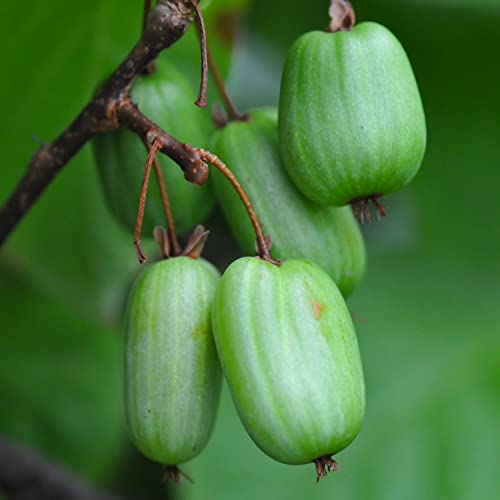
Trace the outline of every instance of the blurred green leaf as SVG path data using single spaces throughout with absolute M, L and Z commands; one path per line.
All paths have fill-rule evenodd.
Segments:
M 95 480 L 100 480 L 112 473 L 118 462 L 126 442 L 122 406 L 122 364 L 121 341 L 114 331 L 100 329 L 91 321 L 85 321 L 63 310 L 59 304 L 44 298 L 19 283 L 18 278 L 3 272 L 0 284 L 0 316 L 2 320 L 0 379 L 0 433 L 39 450 L 44 454 Z
M 457 8 L 467 7 L 467 9 L 486 9 L 490 8 L 499 9 L 500 7 L 500 2 L 497 0 L 476 0 L 473 2 L 466 0 L 405 0 L 411 2 L 417 2 L 420 4 L 441 5 L 446 7 Z
M 103 78 L 109 68 L 102 68 L 100 54 L 109 41 L 110 52 L 116 49 L 117 61 L 124 56 L 137 35 L 140 22 L 140 4 L 121 6 L 120 24 L 111 22 L 118 10 L 118 2 L 88 2 L 80 7 L 75 16 L 75 5 L 58 0 L 52 0 L 22 9 L 10 2 L 2 3 L 0 15 L 2 38 L 17 49 L 2 52 L 11 76 L 0 81 L 0 90 L 6 98 L 0 130 L 3 144 L 2 167 L 0 171 L 0 199 L 5 198 L 22 175 L 31 155 L 38 148 L 36 140 L 49 141 L 62 131 L 90 97 L 98 80 Z M 109 216 L 102 201 L 90 156 L 84 150 L 54 182 L 19 227 L 3 251 L 11 266 L 17 267 L 37 288 L 45 291 L 79 311 L 109 317 L 111 308 L 115 313 L 122 300 L 117 291 L 124 288 L 134 264 L 134 253 L 130 249 L 130 238 L 121 233 Z

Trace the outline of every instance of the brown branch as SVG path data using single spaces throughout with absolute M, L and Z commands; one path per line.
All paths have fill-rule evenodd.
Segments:
M 65 470 L 61 466 L 50 463 L 30 449 L 11 443 L 4 439 L 0 439 L 0 496 L 20 500 L 36 499 L 41 500 L 67 499 L 76 500 L 118 500 L 118 498 L 95 490 L 87 483 Z
M 152 0 L 144 0 L 143 12 L 142 25 L 142 35 L 146 31 L 148 24 L 148 20 L 152 5 Z M 155 61 L 151 61 L 142 69 L 141 73 L 144 75 L 150 75 L 156 71 L 156 66 Z
M 183 144 L 164 131 L 141 112 L 133 102 L 128 98 L 121 101 L 116 112 L 117 120 L 121 127 L 127 128 L 138 136 L 145 142 L 151 145 L 158 139 L 162 145 L 159 151 L 168 156 L 180 166 L 184 173 L 184 177 L 193 184 L 202 185 L 207 181 L 209 172 L 208 167 L 202 158 L 199 150 L 187 144 Z
M 151 9 L 151 5 L 152 1 L 150 0 L 144 0 L 143 13 L 143 18 L 142 33 L 143 31 L 143 34 L 147 27 L 147 25 L 149 13 Z
M 128 101 L 128 92 L 134 80 L 158 54 L 178 40 L 193 22 L 193 11 L 187 0 L 159 0 L 148 16 L 144 31 L 138 43 L 66 130 L 51 143 L 41 147 L 32 158 L 23 177 L 0 211 L 0 245 L 4 242 L 27 212 L 54 178 L 96 133 L 118 129 L 121 125 L 119 113 L 123 103 Z M 173 159 L 180 164 L 185 160 L 190 164 L 184 168 L 185 175 L 190 181 L 200 170 L 202 161 L 187 151 L 187 147 L 180 148 L 177 144 L 170 148 L 167 143 L 162 151 L 166 155 L 171 148 L 174 154 Z M 129 128 L 145 138 L 142 130 L 129 126 Z M 154 140 L 147 140 L 151 145 Z M 142 126 L 147 126 L 143 121 Z

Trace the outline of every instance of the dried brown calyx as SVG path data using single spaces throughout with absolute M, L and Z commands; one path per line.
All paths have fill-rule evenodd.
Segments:
M 173 251 L 171 238 L 163 226 L 158 226 L 154 228 L 154 236 L 160 250 L 160 257 L 163 259 L 167 259 L 171 257 L 186 256 L 196 260 L 201 257 L 209 232 L 202 225 L 198 225 L 191 234 L 188 239 L 187 243 L 184 248 L 177 251 Z
M 313 461 L 316 467 L 317 477 L 317 482 L 326 477 L 328 473 L 332 472 L 336 472 L 340 471 L 340 468 L 336 461 L 333 459 L 331 455 L 326 455 Z
M 193 484 L 194 482 L 192 478 L 188 475 L 182 471 L 176 466 L 166 466 L 163 473 L 162 478 L 162 483 L 173 482 L 176 484 L 180 484 L 182 479 L 184 479 Z
M 371 222 L 373 219 L 371 210 L 373 205 L 376 215 L 379 220 L 386 215 L 386 210 L 383 204 L 380 203 L 379 199 L 381 195 L 373 195 L 357 198 L 349 202 L 351 206 L 354 215 L 363 225 L 365 222 Z

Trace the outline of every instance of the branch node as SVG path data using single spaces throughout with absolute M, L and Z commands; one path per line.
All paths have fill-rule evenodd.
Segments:
M 207 182 L 209 174 L 209 169 L 205 159 L 200 153 L 202 151 L 188 144 L 184 144 L 183 147 L 187 155 L 181 157 L 184 164 L 184 176 L 187 181 L 200 186 Z
M 149 130 L 146 134 L 146 141 L 151 145 L 155 142 L 158 136 L 157 132 L 154 130 Z

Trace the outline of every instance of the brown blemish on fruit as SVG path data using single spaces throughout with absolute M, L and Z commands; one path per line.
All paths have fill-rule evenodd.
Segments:
M 324 306 L 316 301 L 317 300 L 312 299 L 313 310 L 315 318 L 319 321 L 323 310 L 324 308 Z
M 208 330 L 207 326 L 205 323 L 201 323 L 191 332 L 191 337 L 195 340 L 199 339 L 205 336 L 205 335 Z

